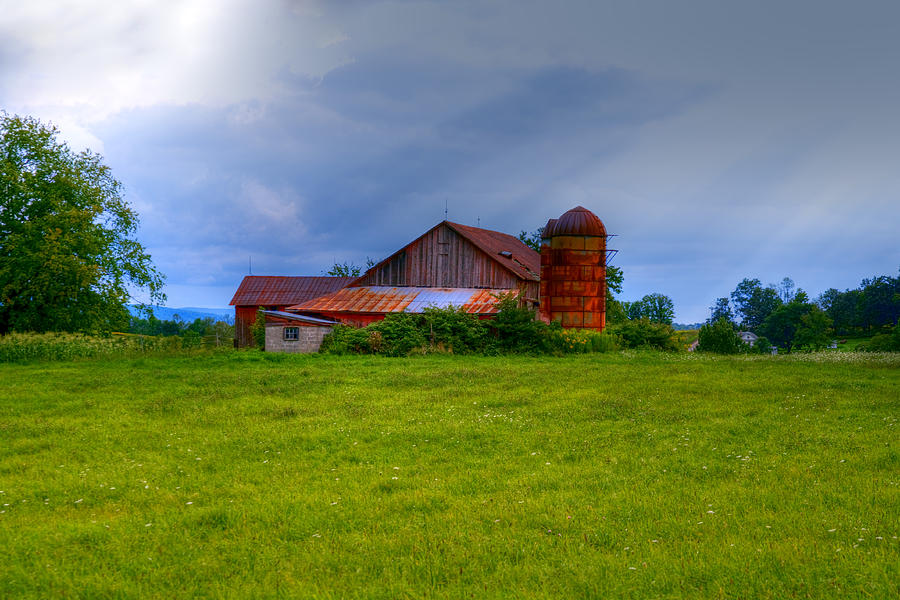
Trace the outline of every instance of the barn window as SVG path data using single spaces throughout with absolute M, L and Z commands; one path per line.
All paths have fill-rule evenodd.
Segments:
M 299 339 L 299 327 L 284 327 L 283 330 L 284 340 L 291 340 L 295 341 Z

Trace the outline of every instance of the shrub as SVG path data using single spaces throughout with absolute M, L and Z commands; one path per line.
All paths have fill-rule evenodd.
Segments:
M 259 307 L 256 313 L 256 317 L 254 322 L 250 328 L 252 338 L 256 347 L 265 350 L 265 316 L 263 312 L 263 307 Z
M 601 333 L 593 330 L 575 329 L 563 329 L 558 322 L 553 322 L 546 330 L 548 345 L 554 352 L 563 354 L 574 353 L 608 352 L 618 349 L 617 337 L 605 332 Z
M 890 333 L 880 333 L 871 338 L 868 343 L 864 345 L 860 345 L 859 349 L 874 352 L 881 352 L 900 351 L 900 320 Z
M 546 323 L 536 320 L 535 312 L 527 308 L 519 306 L 517 299 L 509 293 L 499 299 L 497 315 L 488 322 L 488 326 L 494 334 L 494 348 L 502 352 L 515 353 L 528 353 L 543 352 L 549 349 Z
M 615 335 L 588 330 L 563 330 L 558 323 L 549 325 L 536 320 L 534 311 L 519 306 L 514 296 L 500 297 L 497 316 L 488 322 L 459 308 L 427 308 L 421 313 L 390 313 L 381 321 L 362 328 L 338 325 L 323 341 L 319 352 L 333 354 L 380 354 L 390 356 L 405 356 L 415 352 L 450 352 L 458 354 L 475 353 L 493 354 L 506 353 L 556 353 L 605 352 L 617 349 L 619 341 Z M 653 323 L 648 325 L 650 333 L 644 336 L 650 340 L 645 345 L 674 350 L 673 332 L 670 326 Z
M 344 325 L 336 325 L 330 333 L 324 337 L 319 352 L 330 354 L 369 354 L 380 350 L 381 344 L 381 333 L 367 328 L 356 328 Z
M 767 338 L 763 336 L 759 336 L 754 345 L 750 348 L 749 348 L 748 352 L 758 354 L 763 354 L 767 355 L 772 353 L 773 346 L 772 345 Z
M 679 347 L 677 336 L 671 325 L 653 322 L 645 317 L 637 320 L 628 320 L 610 328 L 610 333 L 618 336 L 623 346 L 627 348 L 649 348 L 666 351 L 677 351 Z
M 388 313 L 383 321 L 372 324 L 367 328 L 371 331 L 376 331 L 380 333 L 381 343 L 379 353 L 389 356 L 407 356 L 415 349 L 423 349 L 428 342 L 424 332 L 424 319 L 421 314 L 409 313 Z
M 461 308 L 446 307 L 448 308 L 426 308 L 423 312 L 423 323 L 426 329 L 430 348 L 435 351 L 445 349 L 457 354 L 463 354 L 483 351 L 487 340 L 487 328 L 484 323 L 477 315 L 468 313 Z
M 741 350 L 742 342 L 740 338 L 735 331 L 732 324 L 725 317 L 721 317 L 712 324 L 704 324 L 699 331 L 699 343 L 697 349 L 699 351 L 725 354 L 736 354 Z

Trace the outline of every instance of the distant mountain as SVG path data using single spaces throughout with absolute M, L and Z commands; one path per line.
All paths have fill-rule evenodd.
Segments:
M 151 308 L 155 317 L 160 320 L 175 320 L 176 315 L 182 321 L 187 322 L 191 322 L 198 319 L 212 318 L 217 321 L 224 321 L 230 324 L 234 323 L 234 309 L 224 308 L 208 308 L 192 307 L 174 308 L 159 306 L 152 306 Z M 133 305 L 128 305 L 129 312 L 134 316 L 138 316 L 143 318 L 144 315 Z
M 687 324 L 677 323 L 673 323 L 673 328 L 676 330 L 696 330 L 701 328 L 704 323 L 693 323 Z

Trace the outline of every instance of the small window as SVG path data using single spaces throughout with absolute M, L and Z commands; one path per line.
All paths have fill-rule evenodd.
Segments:
M 283 332 L 284 340 L 292 340 L 294 341 L 299 340 L 299 327 L 284 327 Z

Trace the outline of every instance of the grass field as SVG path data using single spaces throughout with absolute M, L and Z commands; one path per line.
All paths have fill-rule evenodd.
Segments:
M 627 353 L 551 358 L 433 356 L 407 359 L 268 355 L 247 352 L 194 357 L 0 366 L 0 597 L 227 597 L 416 598 L 555 597 L 896 598 L 900 594 L 900 356 L 845 354 L 753 358 Z

